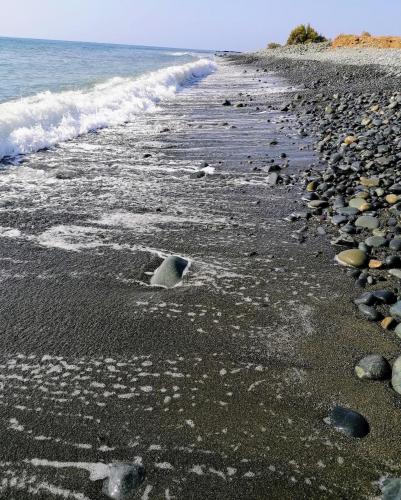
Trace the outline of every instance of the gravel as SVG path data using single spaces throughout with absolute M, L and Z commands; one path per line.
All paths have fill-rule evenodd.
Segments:
M 331 62 L 336 64 L 359 65 L 376 65 L 383 66 L 391 74 L 401 76 L 401 49 L 383 49 L 365 48 L 361 49 L 355 48 L 331 48 L 330 43 L 314 44 L 284 47 L 276 49 L 265 49 L 258 52 L 255 55 L 259 56 L 281 58 L 285 58 L 297 60 L 311 60 L 325 62 Z

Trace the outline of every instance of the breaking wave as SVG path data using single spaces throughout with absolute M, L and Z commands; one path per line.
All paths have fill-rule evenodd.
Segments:
M 163 69 L 135 78 L 114 78 L 89 89 L 54 93 L 48 91 L 33 96 L 0 104 L 0 159 L 35 152 L 94 130 L 133 121 L 138 114 L 155 111 L 161 101 L 174 97 L 181 87 L 206 76 L 216 69 L 215 63 L 207 59 L 201 59 L 195 62 Z

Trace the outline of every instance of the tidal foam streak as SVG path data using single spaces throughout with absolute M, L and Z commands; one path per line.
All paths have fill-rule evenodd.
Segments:
M 159 102 L 173 97 L 181 87 L 195 80 L 206 76 L 215 70 L 215 65 L 211 60 L 202 59 L 195 62 L 167 68 L 148 74 L 136 79 L 122 78 L 115 78 L 86 90 L 69 91 L 60 93 L 43 92 L 34 96 L 0 104 L 0 157 L 31 153 L 94 130 L 133 121 L 138 114 L 155 111 Z

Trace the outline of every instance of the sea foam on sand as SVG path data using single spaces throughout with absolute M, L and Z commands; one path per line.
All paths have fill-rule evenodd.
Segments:
M 155 111 L 159 102 L 173 97 L 182 86 L 211 73 L 216 69 L 215 63 L 207 58 L 182 65 L 165 68 L 138 78 L 115 78 L 86 90 L 67 91 L 59 93 L 45 92 L 29 97 L 0 104 L 0 159 L 6 156 L 31 153 L 94 130 L 133 121 L 138 114 Z

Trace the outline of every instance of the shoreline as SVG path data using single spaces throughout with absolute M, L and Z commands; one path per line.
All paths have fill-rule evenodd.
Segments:
M 377 350 L 393 360 L 399 341 L 357 315 L 351 301 L 355 289 L 352 279 L 342 279 L 334 260 L 335 250 L 303 207 L 300 176 L 319 160 L 312 148 L 315 133 L 306 121 L 299 126 L 304 98 L 291 100 L 287 83 L 298 86 L 307 67 L 292 69 L 289 61 L 251 63 L 250 56 L 236 56 L 241 65 L 222 65 L 219 72 L 182 93 L 179 99 L 167 104 L 159 116 L 76 139 L 54 150 L 36 153 L 0 179 L 2 190 L 16 198 L 0 212 L 0 225 L 12 232 L 0 238 L 1 251 L 13 260 L 2 262 L 2 323 L 0 375 L 5 382 L 2 415 L 6 483 L 2 490 L 24 500 L 30 495 L 28 488 L 13 489 L 14 477 L 35 477 L 30 488 L 49 483 L 99 499 L 101 486 L 72 466 L 61 469 L 53 465 L 141 460 L 146 468 L 146 479 L 138 494 L 154 498 L 308 498 L 358 498 L 378 495 L 381 476 L 399 473 L 399 408 L 389 384 L 361 382 L 353 374 L 354 364 L 364 355 Z M 323 421 L 337 404 L 353 408 L 366 416 L 372 429 L 367 439 L 353 440 L 335 431 Z M 149 277 L 160 265 L 160 255 L 181 255 L 192 263 L 180 286 L 168 290 L 149 287 Z M 313 79 L 327 82 L 337 69 L 323 70 Z M 355 89 L 365 85 L 362 70 Z M 321 91 L 318 82 L 308 95 Z

